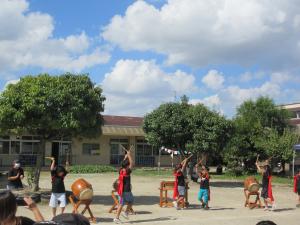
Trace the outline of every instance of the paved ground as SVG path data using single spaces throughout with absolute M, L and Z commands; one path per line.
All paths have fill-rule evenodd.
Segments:
M 292 188 L 279 186 L 274 187 L 274 195 L 277 201 L 278 208 L 276 212 L 266 212 L 261 209 L 250 210 L 243 207 L 244 199 L 243 190 L 240 184 L 232 182 L 216 181 L 212 181 L 212 199 L 210 204 L 211 208 L 208 212 L 198 208 L 197 196 L 198 188 L 198 184 L 191 184 L 189 194 L 190 198 L 191 208 L 178 211 L 173 208 L 162 208 L 158 207 L 159 197 L 158 189 L 160 181 L 165 179 L 158 177 L 142 177 L 133 175 L 132 179 L 134 188 L 133 192 L 135 196 L 135 204 L 134 209 L 138 214 L 131 217 L 127 222 L 124 218 L 124 223 L 139 224 L 164 224 L 181 225 L 185 224 L 194 225 L 216 225 L 220 224 L 225 225 L 253 225 L 262 220 L 272 220 L 279 225 L 299 225 L 300 217 L 300 209 L 295 208 L 296 197 L 292 192 Z M 85 179 L 92 183 L 95 193 L 94 202 L 92 209 L 100 224 L 111 224 L 115 214 L 110 214 L 107 212 L 111 205 L 112 201 L 110 194 L 112 182 L 117 178 L 116 174 L 102 174 L 98 175 L 83 175 Z M 45 204 L 38 204 L 46 219 L 51 219 L 51 209 Z M 50 177 L 43 175 L 41 182 L 41 187 L 50 188 Z M 66 187 L 70 187 L 74 180 L 80 177 L 79 175 L 69 175 L 66 179 Z M 20 207 L 17 214 L 31 216 L 27 209 Z M 69 204 L 65 212 L 71 212 L 72 207 Z

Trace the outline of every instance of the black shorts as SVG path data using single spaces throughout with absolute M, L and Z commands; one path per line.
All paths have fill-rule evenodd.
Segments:
M 268 199 L 269 198 L 268 193 L 268 188 L 267 187 L 263 187 L 261 193 L 261 197 L 265 199 Z

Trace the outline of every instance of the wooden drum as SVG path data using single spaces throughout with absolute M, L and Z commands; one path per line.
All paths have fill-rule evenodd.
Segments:
M 92 185 L 82 178 L 77 180 L 72 184 L 71 189 L 75 197 L 79 200 L 91 200 L 93 196 L 93 190 Z
M 244 182 L 244 189 L 247 190 L 252 193 L 257 192 L 259 191 L 260 187 L 259 182 L 255 179 L 257 178 L 250 176 L 252 177 L 247 177 Z

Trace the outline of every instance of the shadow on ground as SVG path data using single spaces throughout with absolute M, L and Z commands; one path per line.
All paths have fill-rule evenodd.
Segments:
M 134 196 L 134 205 L 152 205 L 159 204 L 159 196 Z M 113 203 L 113 200 L 111 196 L 109 195 L 94 195 L 93 198 L 93 204 L 109 205 L 110 207 Z
M 233 181 L 211 181 L 210 184 L 210 186 L 215 187 L 230 188 L 241 188 L 245 185 L 244 184 L 243 182 Z

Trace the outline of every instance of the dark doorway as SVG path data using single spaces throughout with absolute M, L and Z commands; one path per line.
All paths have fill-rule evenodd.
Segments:
M 55 158 L 55 162 L 57 163 L 59 158 L 59 142 L 52 142 L 52 152 L 51 156 Z

